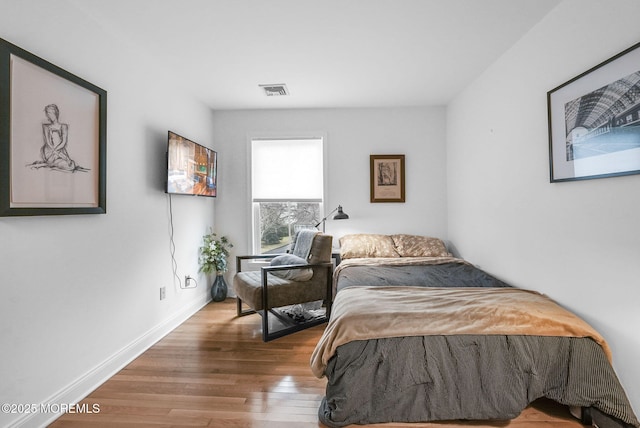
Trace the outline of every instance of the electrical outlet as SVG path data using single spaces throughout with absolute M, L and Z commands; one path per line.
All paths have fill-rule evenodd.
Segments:
M 160 287 L 160 300 L 164 300 L 166 297 L 166 287 L 162 286 L 164 287 Z
M 184 284 L 185 288 L 189 288 L 191 287 L 191 283 L 192 277 L 191 277 L 188 275 L 186 275 Z

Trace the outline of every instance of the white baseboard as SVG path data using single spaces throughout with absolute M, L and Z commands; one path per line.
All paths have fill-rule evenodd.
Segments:
M 210 302 L 210 296 L 207 294 L 162 323 L 153 328 L 133 342 L 78 379 L 47 399 L 42 405 L 46 409 L 59 409 L 63 405 L 74 404 L 79 402 L 132 361 Z M 63 414 L 61 413 L 44 413 L 37 412 L 25 414 L 20 418 L 12 422 L 7 428 L 45 427 Z

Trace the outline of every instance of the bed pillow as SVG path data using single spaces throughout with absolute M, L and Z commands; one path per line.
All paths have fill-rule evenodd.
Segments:
M 340 237 L 340 254 L 342 259 L 357 258 L 395 257 L 400 257 L 394 247 L 394 243 L 390 235 L 366 234 L 351 234 Z
M 401 257 L 450 257 L 451 255 L 447 250 L 443 241 L 438 238 L 423 236 L 403 234 L 390 235 L 393 240 L 396 250 Z
M 272 274 L 284 279 L 301 282 L 310 280 L 313 276 L 313 270 L 309 267 L 304 269 L 295 269 L 271 271 Z M 276 257 L 270 261 L 270 266 L 295 265 L 304 265 L 308 264 L 306 260 L 292 254 L 285 254 Z

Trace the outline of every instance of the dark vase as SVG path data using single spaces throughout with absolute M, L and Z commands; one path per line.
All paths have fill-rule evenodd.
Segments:
M 227 285 L 223 276 L 222 273 L 217 273 L 211 289 L 211 296 L 213 301 L 218 302 L 225 300 L 227 296 Z

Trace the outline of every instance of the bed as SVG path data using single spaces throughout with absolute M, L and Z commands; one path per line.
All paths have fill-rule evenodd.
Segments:
M 540 293 L 513 287 L 449 253 L 441 240 L 424 236 L 356 234 L 340 238 L 342 261 L 334 272 L 334 301 L 330 320 L 311 357 L 311 369 L 317 377 L 327 376 L 326 394 L 319 408 L 320 421 L 329 427 L 390 422 L 420 422 L 454 420 L 506 420 L 516 418 L 524 408 L 536 399 L 545 397 L 570 407 L 583 423 L 602 427 L 640 427 L 639 423 L 611 364 L 611 352 L 604 338 L 583 320 Z

